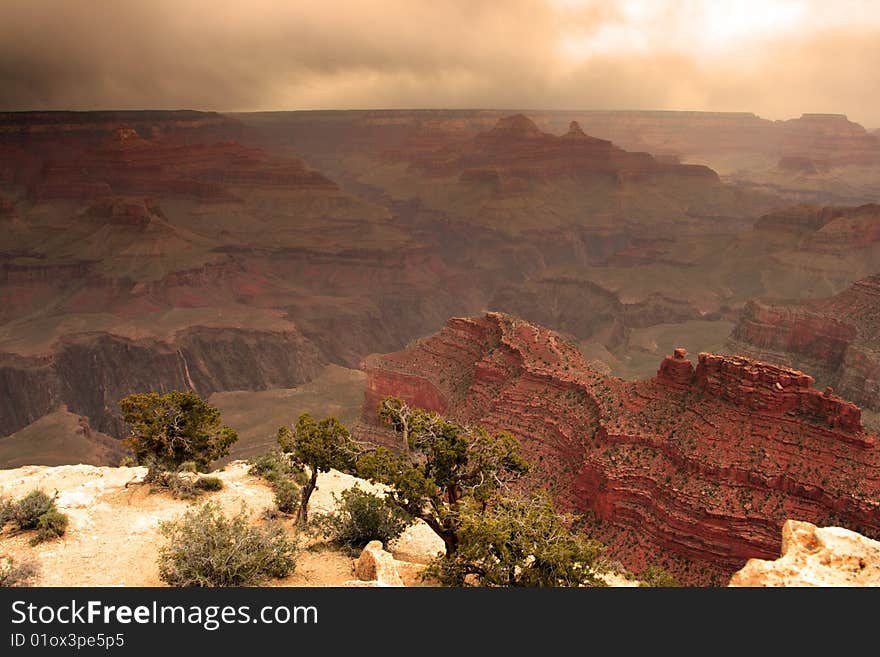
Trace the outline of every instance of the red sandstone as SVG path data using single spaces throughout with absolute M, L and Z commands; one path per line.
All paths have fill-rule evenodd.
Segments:
M 373 426 L 366 432 L 377 441 L 384 437 L 374 421 L 376 402 L 385 395 L 399 395 L 413 405 L 442 412 L 464 422 L 480 423 L 491 430 L 509 430 L 521 440 L 526 456 L 537 465 L 530 485 L 550 489 L 563 507 L 585 513 L 587 528 L 609 546 L 609 552 L 636 571 L 651 563 L 662 563 L 687 583 L 723 582 L 751 557 L 768 558 L 778 553 L 780 529 L 786 517 L 849 526 L 870 536 L 880 536 L 880 449 L 876 449 L 877 438 L 861 429 L 859 408 L 829 392 L 814 389 L 812 377 L 801 372 L 743 358 L 700 354 L 696 368 L 683 349 L 664 359 L 655 380 L 626 382 L 592 371 L 574 345 L 552 331 L 496 312 L 481 318 L 452 318 L 443 330 L 404 351 L 368 359 L 365 364 L 369 382 L 363 417 Z

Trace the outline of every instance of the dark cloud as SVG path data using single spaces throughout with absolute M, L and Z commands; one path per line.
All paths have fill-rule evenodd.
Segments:
M 873 126 L 880 126 L 880 94 L 874 69 L 880 60 L 880 32 L 854 15 L 849 26 L 837 20 L 827 31 L 805 22 L 805 29 L 756 42 L 744 37 L 705 52 L 664 41 L 664 24 L 670 24 L 670 40 L 685 41 L 688 27 L 680 17 L 697 16 L 694 3 L 672 2 L 646 19 L 621 9 L 626 3 L 605 1 L 567 2 L 560 0 L 341 1 L 121 0 L 0 0 L 0 109 L 191 108 L 230 110 L 378 107 L 658 108 L 754 111 L 778 119 L 808 111 L 837 111 Z M 588 44 L 602 38 L 603 49 L 573 54 L 566 46 L 573 41 Z

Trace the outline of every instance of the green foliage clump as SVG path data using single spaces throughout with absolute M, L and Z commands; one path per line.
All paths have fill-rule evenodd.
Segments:
M 19 563 L 15 562 L 11 557 L 0 557 L 0 587 L 24 587 L 29 586 L 29 582 L 37 575 L 38 571 L 37 565 L 30 561 Z
M 272 483 L 283 480 L 291 480 L 301 485 L 307 481 L 307 477 L 301 468 L 292 463 L 288 454 L 283 453 L 280 449 L 260 455 L 249 460 L 249 474 L 261 477 Z
M 4 515 L 8 514 L 10 520 L 16 524 L 20 530 L 27 530 L 37 528 L 41 515 L 56 509 L 54 499 L 41 490 L 37 489 L 31 491 L 17 501 L 11 503 L 8 511 Z
M 36 528 L 37 532 L 35 536 L 31 540 L 31 544 L 35 545 L 41 542 L 58 538 L 64 535 L 70 520 L 67 515 L 54 509 L 41 514 L 38 520 Z
M 681 587 L 680 583 L 666 570 L 660 566 L 651 564 L 647 566 L 638 578 L 640 580 L 639 587 Z
M 158 472 L 177 471 L 182 464 L 191 462 L 195 471 L 204 472 L 209 463 L 228 454 L 230 446 L 238 439 L 237 433 L 227 426 L 222 425 L 219 409 L 210 405 L 193 392 L 172 391 L 161 395 L 157 393 L 133 394 L 122 399 L 119 404 L 124 420 L 130 427 L 132 433 L 124 441 L 133 451 L 137 463 Z
M 12 514 L 13 502 L 4 496 L 0 498 L 0 530 L 8 522 L 12 520 Z
M 600 558 L 602 545 L 571 529 L 574 519 L 557 512 L 547 496 L 538 496 L 528 500 L 509 497 L 509 485 L 527 473 L 531 466 L 519 454 L 519 442 L 507 432 L 491 434 L 481 427 L 462 426 L 431 412 L 411 408 L 398 398 L 387 397 L 379 403 L 378 414 L 401 438 L 402 449 L 396 453 L 382 447 L 362 454 L 358 461 L 358 475 L 389 486 L 388 500 L 414 517 L 421 518 L 445 542 L 445 554 L 434 561 L 424 575 L 447 585 L 514 586 L 605 586 L 600 574 L 605 568 Z
M 250 466 L 249 473 L 266 479 L 271 485 L 275 494 L 275 501 L 277 510 L 283 513 L 290 514 L 297 512 L 302 499 L 300 487 L 308 480 L 303 470 L 292 462 L 289 455 L 284 453 L 280 449 L 256 457 L 248 461 Z
M 217 491 L 223 489 L 223 483 L 220 478 L 212 476 L 201 476 L 195 480 L 195 487 L 202 491 Z
M 161 580 L 171 586 L 187 587 L 251 586 L 259 584 L 271 577 L 279 578 L 291 574 L 294 570 L 298 550 L 296 544 L 288 538 L 281 523 L 271 522 L 252 526 L 244 509 L 229 519 L 217 505 L 209 502 L 197 509 L 189 511 L 179 521 L 162 523 L 159 530 L 169 541 L 160 549 L 158 562 Z
M 390 486 L 389 500 L 412 516 L 423 519 L 443 541 L 448 555 L 455 554 L 459 541 L 460 507 L 464 500 L 470 500 L 483 509 L 502 487 L 525 474 L 531 466 L 519 456 L 519 443 L 511 434 L 502 432 L 492 435 L 481 427 L 464 427 L 443 418 L 435 413 L 412 408 L 397 398 L 387 397 L 380 402 L 378 412 L 380 418 L 402 437 L 403 453 L 395 453 L 385 448 L 379 448 L 361 455 L 356 465 L 359 476 Z
M 326 472 L 332 469 L 349 472 L 355 465 L 357 450 L 346 427 L 331 415 L 317 422 L 307 413 L 303 413 L 299 417 L 293 431 L 285 426 L 278 429 L 277 440 L 283 452 L 290 455 L 291 462 L 301 468 L 309 468 L 310 476 L 303 486 L 297 520 L 302 527 L 306 526 L 308 518 L 308 505 L 311 494 L 316 489 L 318 472 Z
M 352 548 L 361 548 L 371 541 L 378 540 L 385 544 L 399 537 L 414 520 L 410 515 L 384 498 L 354 486 L 343 491 L 341 496 L 333 495 L 336 506 L 335 511 L 331 513 L 321 514 L 314 518 L 312 524 L 318 531 L 330 537 L 333 542 Z
M 538 496 L 529 500 L 498 496 L 488 508 L 482 509 L 471 501 L 461 506 L 457 549 L 454 554 L 435 559 L 424 574 L 444 584 L 454 586 L 550 587 L 573 586 L 606 586 L 600 575 L 603 567 L 600 561 L 602 545 L 570 529 L 572 518 L 556 512 L 548 497 Z
M 283 513 L 290 514 L 296 513 L 301 503 L 302 497 L 301 488 L 293 481 L 288 479 L 284 479 L 276 482 L 273 486 L 275 495 L 274 498 L 277 509 Z
M 0 501 L 0 530 L 8 522 L 14 523 L 18 531 L 37 530 L 36 534 L 31 541 L 31 545 L 63 536 L 70 520 L 67 515 L 57 510 L 55 503 L 55 498 L 50 496 L 40 489 L 34 489 L 23 497 L 15 501 L 4 499 Z

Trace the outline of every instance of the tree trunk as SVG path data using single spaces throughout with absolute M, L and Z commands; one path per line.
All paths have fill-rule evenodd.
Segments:
M 455 533 L 451 532 L 442 532 L 441 537 L 444 542 L 447 557 L 453 556 L 457 550 L 458 543 L 458 539 Z
M 301 498 L 301 503 L 297 519 L 298 524 L 303 528 L 307 523 L 308 504 L 310 497 L 316 486 L 318 470 L 313 467 L 311 476 L 309 480 L 302 489 Z

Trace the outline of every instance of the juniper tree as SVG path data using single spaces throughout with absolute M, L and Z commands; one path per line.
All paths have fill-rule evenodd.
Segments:
M 296 465 L 309 468 L 310 477 L 303 486 L 297 520 L 304 527 L 308 519 L 308 505 L 310 498 L 316 487 L 319 472 L 326 472 L 332 469 L 347 471 L 354 467 L 356 456 L 356 448 L 346 427 L 334 417 L 330 416 L 316 422 L 309 413 L 303 413 L 299 417 L 293 431 L 289 427 L 283 426 L 278 429 L 277 440 L 283 452 L 290 454 L 292 462 Z
M 172 391 L 165 394 L 152 393 L 128 395 L 119 402 L 124 421 L 129 425 L 131 432 L 125 442 L 133 451 L 138 464 L 150 466 L 149 477 L 163 471 L 176 470 L 182 463 L 193 462 L 197 471 L 205 471 L 209 463 L 228 454 L 229 448 L 239 437 L 234 430 L 222 424 L 220 410 L 209 404 L 193 391 Z
M 443 540 L 447 555 L 453 555 L 458 550 L 461 507 L 465 500 L 484 511 L 499 488 L 528 472 L 529 466 L 519 455 L 519 442 L 507 432 L 491 434 L 480 426 L 468 427 L 447 420 L 436 413 L 412 408 L 398 398 L 388 397 L 379 402 L 378 416 L 403 438 L 404 452 L 396 453 L 382 447 L 362 454 L 358 460 L 357 471 L 360 476 L 389 486 L 389 500 L 414 517 L 420 518 Z

